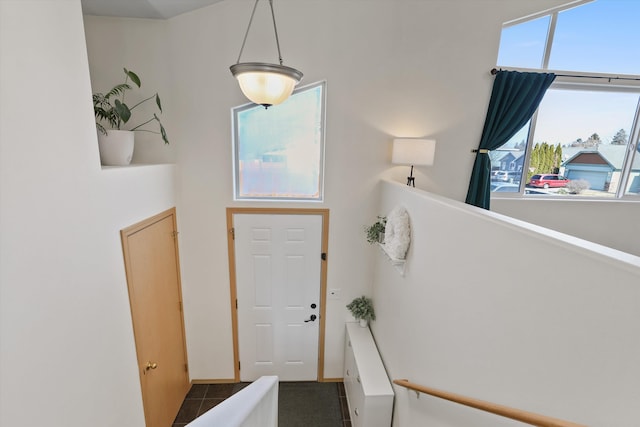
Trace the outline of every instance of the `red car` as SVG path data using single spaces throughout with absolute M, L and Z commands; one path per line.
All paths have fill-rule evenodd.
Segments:
M 533 187 L 540 187 L 545 188 L 556 187 L 565 187 L 570 181 L 570 180 L 561 175 L 553 174 L 538 174 L 532 176 L 530 180 L 529 185 Z

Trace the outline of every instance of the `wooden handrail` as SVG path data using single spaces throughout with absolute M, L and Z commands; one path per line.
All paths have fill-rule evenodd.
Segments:
M 538 427 L 587 427 L 583 425 L 546 416 L 485 401 L 427 387 L 413 383 L 405 379 L 396 379 L 393 383 L 411 390 L 427 394 L 453 402 L 488 412 Z

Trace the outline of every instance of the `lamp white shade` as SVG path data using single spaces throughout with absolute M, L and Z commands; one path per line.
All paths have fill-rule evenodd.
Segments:
M 435 151 L 436 141 L 434 140 L 403 138 L 393 139 L 392 164 L 409 165 L 433 165 L 435 156 Z
M 292 93 L 295 87 L 300 81 L 302 77 L 302 73 L 295 69 L 281 65 L 258 63 L 239 63 L 230 67 L 232 73 L 238 80 L 241 90 L 248 99 L 257 104 L 263 105 L 266 107 L 279 104 L 285 101 Z

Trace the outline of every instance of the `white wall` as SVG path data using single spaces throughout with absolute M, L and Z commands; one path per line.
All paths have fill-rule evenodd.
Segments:
M 1 1 L 0 5 L 0 418 L 1 426 L 144 426 L 144 420 L 119 230 L 174 205 L 174 167 L 170 165 L 101 169 L 91 103 L 91 91 L 80 0 Z
M 496 212 L 549 228 L 636 255 L 640 256 L 640 241 L 637 237 L 640 233 L 640 203 L 628 201 L 568 200 L 542 200 L 536 199 L 522 200 L 506 199 L 495 199 L 491 201 L 491 209 Z
M 344 306 L 354 297 L 369 292 L 373 278 L 371 257 L 362 228 L 376 218 L 377 195 L 374 189 L 378 178 L 384 173 L 404 181 L 408 169 L 404 167 L 390 168 L 390 146 L 393 136 L 427 136 L 438 140 L 435 167 L 417 169 L 417 185 L 459 200 L 465 197 L 473 157 L 469 151 L 478 144 L 492 82 L 489 70 L 495 65 L 501 22 L 561 1 L 528 2 L 524 1 L 459 1 L 281 0 L 275 6 L 284 63 L 304 71 L 304 83 L 327 79 L 326 177 L 324 206 L 331 210 L 328 287 L 342 289 L 342 300 L 327 300 L 325 376 L 341 377 L 344 320 L 350 317 Z M 225 214 L 225 206 L 241 205 L 232 201 L 231 134 L 231 108 L 246 102 L 227 68 L 236 61 L 252 5 L 249 0 L 224 2 L 169 20 L 176 117 L 181 143 L 178 147 L 181 247 L 185 309 L 191 373 L 194 378 L 231 378 L 233 374 Z M 242 60 L 277 61 L 268 16 L 257 14 Z
M 640 415 L 638 382 L 640 378 L 640 344 L 636 338 L 640 333 L 640 258 L 597 245 L 395 183 L 381 182 L 381 212 L 388 212 L 397 205 L 405 206 L 411 218 L 412 238 L 403 278 L 378 250 L 376 256 L 376 276 L 373 295 L 377 319 L 371 326 L 391 379 L 406 378 L 419 384 L 573 421 L 594 427 L 605 426 L 633 427 L 637 425 Z M 415 393 L 396 387 L 394 425 L 406 427 L 421 426 L 474 426 L 521 425 L 422 395 L 417 399 Z
M 124 125 L 122 129 L 129 129 L 151 119 L 154 113 L 158 114 L 167 132 L 170 144 L 166 146 L 159 135 L 148 132 L 136 132 L 133 163 L 174 163 L 176 147 L 180 142 L 173 130 L 175 129 L 172 98 L 172 76 L 169 72 L 170 55 L 168 47 L 167 21 L 146 19 L 129 19 L 85 16 L 85 29 L 88 51 L 92 92 L 106 93 L 117 84 L 124 82 L 125 76 L 123 68 L 133 71 L 142 79 L 140 89 L 130 82 L 133 89 L 126 93 L 126 103 L 132 108 L 137 102 L 158 93 L 162 102 L 163 112 L 159 114 L 154 100 L 148 101 L 133 109 L 130 122 Z M 157 123 L 153 122 L 141 128 L 155 132 L 159 130 Z

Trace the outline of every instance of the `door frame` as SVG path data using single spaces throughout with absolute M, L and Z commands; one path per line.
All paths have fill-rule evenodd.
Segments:
M 328 261 L 328 247 L 329 209 L 295 208 L 260 208 L 238 207 L 226 207 L 227 227 L 229 271 L 230 283 L 230 297 L 233 343 L 234 363 L 234 381 L 239 382 L 240 378 L 237 299 L 237 292 L 235 248 L 235 241 L 233 217 L 236 214 L 286 215 L 312 215 L 321 216 L 322 220 L 321 243 L 321 254 L 325 254 L 320 267 L 320 301 L 318 343 L 318 363 L 317 382 L 324 382 L 325 319 L 326 315 L 327 265 Z

